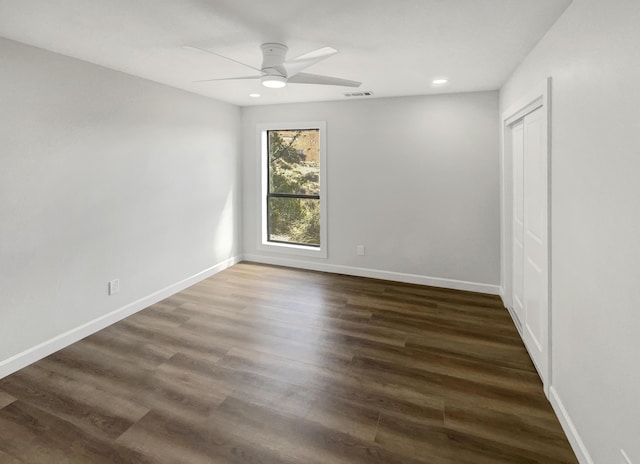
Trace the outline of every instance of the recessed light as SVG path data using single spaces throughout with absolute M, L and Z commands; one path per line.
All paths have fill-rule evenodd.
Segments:
M 435 86 L 439 86 L 444 85 L 448 83 L 448 80 L 446 79 L 441 78 L 439 79 L 434 79 L 431 83 Z
M 261 96 L 261 94 L 257 93 L 253 93 L 249 94 L 249 97 L 254 98 L 260 98 Z

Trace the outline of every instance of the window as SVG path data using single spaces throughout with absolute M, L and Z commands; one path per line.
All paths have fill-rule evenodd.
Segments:
M 293 125 L 288 124 L 263 126 L 259 128 L 262 147 L 262 185 L 261 200 L 262 206 L 261 247 L 274 251 L 312 256 L 326 257 L 325 196 L 324 192 L 325 176 L 325 144 L 324 123 L 306 123 Z
M 268 176 L 266 200 L 267 214 L 267 241 L 285 243 L 320 247 L 320 170 L 319 129 L 299 129 L 297 130 L 267 130 Z

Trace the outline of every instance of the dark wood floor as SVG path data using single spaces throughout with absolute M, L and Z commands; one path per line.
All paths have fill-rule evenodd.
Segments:
M 324 463 L 421 463 L 438 464 L 541 463 L 548 464 L 577 462 L 544 394 L 538 378 L 508 314 L 497 297 L 427 287 L 242 263 L 81 341 L 0 381 L 0 463 Z

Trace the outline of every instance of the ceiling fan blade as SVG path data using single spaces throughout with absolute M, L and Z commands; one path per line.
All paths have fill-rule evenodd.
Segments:
M 352 87 L 359 87 L 361 84 L 361 82 L 338 78 L 320 75 L 305 73 L 298 73 L 288 79 L 288 83 L 313 84 L 328 85 L 332 85 Z
M 285 61 L 284 65 L 287 71 L 287 75 L 290 77 L 295 75 L 304 69 L 317 63 L 339 52 L 337 50 L 331 47 L 324 47 L 319 49 L 306 53 L 292 59 Z
M 209 50 L 193 46 L 184 46 L 183 48 L 200 52 L 208 53 L 213 55 L 233 62 L 249 68 L 259 72 L 261 72 L 261 69 L 255 67 L 220 54 Z
M 217 78 L 201 80 L 192 81 L 192 83 L 198 83 L 215 81 L 236 80 L 261 79 L 262 75 L 257 75 L 259 76 L 242 76 L 238 77 L 222 78 Z

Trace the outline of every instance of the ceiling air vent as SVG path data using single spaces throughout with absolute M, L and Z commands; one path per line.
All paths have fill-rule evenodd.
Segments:
M 373 96 L 373 92 L 371 91 L 361 91 L 357 92 L 350 92 L 344 93 L 345 97 L 364 97 Z

